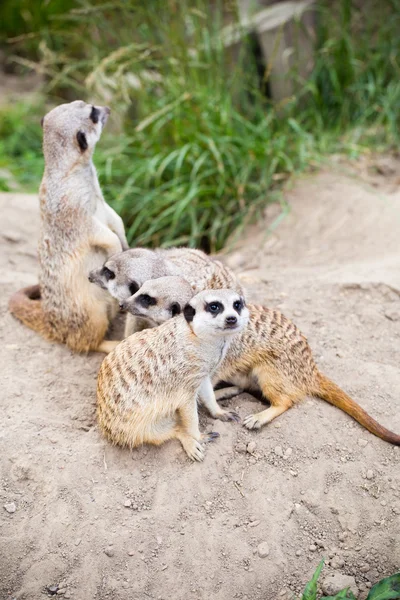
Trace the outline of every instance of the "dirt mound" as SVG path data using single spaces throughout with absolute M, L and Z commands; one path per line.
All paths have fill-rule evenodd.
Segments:
M 131 453 L 108 445 L 99 435 L 94 417 L 96 375 L 102 356 L 74 356 L 63 346 L 51 345 L 18 323 L 7 312 L 7 299 L 13 290 L 36 282 L 36 243 L 39 225 L 37 197 L 5 194 L 0 196 L 2 217 L 1 266 L 2 425 L 0 431 L 1 500 L 0 513 L 0 598 L 39 600 L 52 584 L 64 598 L 80 600 L 206 599 L 288 600 L 301 590 L 322 557 L 328 560 L 323 577 L 337 572 L 355 577 L 361 599 L 374 581 L 399 569 L 400 451 L 367 433 L 343 413 L 319 400 L 309 399 L 257 433 L 247 431 L 238 424 L 215 422 L 202 411 L 201 427 L 220 431 L 221 439 L 208 447 L 204 464 L 190 464 L 177 442 L 158 448 L 144 447 Z M 327 172 L 301 180 L 285 195 L 292 212 L 268 237 L 276 208 L 268 208 L 264 222 L 251 230 L 227 261 L 243 275 L 251 299 L 280 308 L 306 332 L 320 367 L 383 424 L 400 433 L 400 271 L 399 265 L 400 191 L 387 190 L 385 177 L 378 172 L 369 184 L 340 172 Z M 242 417 L 261 408 L 261 404 L 246 393 L 229 403 Z

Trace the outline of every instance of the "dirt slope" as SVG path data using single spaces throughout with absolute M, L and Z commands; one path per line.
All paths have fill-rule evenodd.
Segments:
M 47 585 L 59 585 L 62 596 L 79 600 L 209 599 L 288 600 L 301 589 L 322 557 L 327 559 L 323 580 L 331 571 L 354 576 L 362 599 L 374 581 L 400 568 L 400 451 L 367 433 L 343 413 L 319 400 L 310 399 L 258 433 L 248 432 L 238 424 L 215 422 L 202 412 L 201 426 L 221 432 L 221 439 L 208 447 L 204 464 L 190 464 L 179 445 L 172 442 L 158 449 L 145 447 L 131 453 L 109 446 L 100 436 L 94 421 L 95 381 L 101 355 L 73 356 L 65 347 L 48 344 L 7 314 L 7 299 L 13 290 L 36 281 L 35 249 L 39 223 L 37 197 L 5 194 L 0 196 L 2 220 L 1 251 L 1 368 L 2 372 L 0 446 L 0 598 L 40 600 Z M 308 336 L 319 366 L 385 425 L 400 433 L 400 191 L 381 175 L 369 179 L 376 187 L 334 170 L 299 181 L 286 195 L 292 212 L 270 237 L 265 236 L 276 209 L 268 209 L 264 223 L 251 230 L 228 260 L 243 276 L 252 299 L 281 308 Z M 242 417 L 261 408 L 260 403 L 245 394 L 230 402 Z M 247 442 L 256 442 L 251 454 L 245 450 Z

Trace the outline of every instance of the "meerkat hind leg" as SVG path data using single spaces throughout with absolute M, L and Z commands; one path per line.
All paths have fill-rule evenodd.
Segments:
M 206 378 L 202 383 L 199 390 L 199 398 L 202 403 L 207 409 L 213 418 L 219 419 L 225 421 L 229 420 L 239 422 L 240 418 L 236 412 L 223 409 L 218 405 L 216 398 L 217 394 L 226 390 L 237 389 L 239 388 L 227 388 L 220 390 L 214 391 L 210 378 Z
M 265 368 L 261 368 L 254 372 L 258 379 L 261 390 L 264 396 L 271 404 L 269 408 L 258 413 L 249 415 L 243 420 L 243 425 L 249 429 L 259 429 L 264 425 L 270 422 L 293 406 L 294 403 L 300 399 L 300 395 L 297 390 L 287 386 L 278 372 L 274 371 L 268 372 Z

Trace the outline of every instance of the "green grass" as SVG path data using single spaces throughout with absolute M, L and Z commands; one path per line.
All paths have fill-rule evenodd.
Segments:
M 356 8 L 351 0 L 341 0 L 333 17 L 330 3 L 319 2 L 315 65 L 309 80 L 300 81 L 294 68 L 292 76 L 298 80 L 297 93 L 278 107 L 261 95 L 254 62 L 246 43 L 235 58 L 222 47 L 219 34 L 222 21 L 219 9 L 211 15 L 208 1 L 153 0 L 145 5 L 137 0 L 95 3 L 84 0 L 57 15 L 46 15 L 42 45 L 38 48 L 40 67 L 47 75 L 46 95 L 53 102 L 81 97 L 111 104 L 114 117 L 100 141 L 95 157 L 105 197 L 124 218 L 130 243 L 151 246 L 183 244 L 214 250 L 221 248 L 231 234 L 259 215 L 267 202 L 279 200 L 280 187 L 290 176 L 311 167 L 332 152 L 343 152 L 352 158 L 367 150 L 386 150 L 399 144 L 400 66 L 400 0 L 370 1 L 367 8 Z M 24 187 L 37 188 L 42 166 L 39 121 L 45 107 L 16 105 L 0 116 L 0 168 L 8 167 Z M 23 39 L 20 46 L 13 44 L 16 63 L 26 65 L 35 55 L 27 56 Z M 27 133 L 23 127 L 26 120 L 29 124 Z
M 372 587 L 369 592 L 366 600 L 400 600 L 400 573 L 397 573 L 381 580 Z M 324 560 L 322 560 L 318 566 L 311 580 L 307 584 L 300 600 L 356 600 L 354 593 L 348 588 L 342 590 L 333 596 L 323 596 L 318 593 L 318 583 L 324 564 Z

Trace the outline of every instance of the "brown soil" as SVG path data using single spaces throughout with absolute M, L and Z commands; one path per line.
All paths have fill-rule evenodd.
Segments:
M 5 193 L 0 196 L 2 220 L 1 271 L 2 424 L 0 431 L 0 598 L 40 600 L 49 585 L 58 585 L 62 596 L 79 600 L 181 600 L 288 600 L 299 593 L 323 556 L 328 561 L 321 580 L 333 571 L 354 576 L 363 599 L 368 588 L 381 577 L 397 571 L 400 563 L 400 451 L 370 434 L 344 414 L 320 400 L 309 399 L 257 433 L 247 431 L 238 424 L 215 422 L 202 411 L 201 427 L 220 431 L 221 439 L 208 447 L 204 464 L 190 464 L 178 443 L 169 443 L 160 448 L 147 447 L 131 452 L 110 446 L 99 434 L 94 417 L 96 376 L 102 355 L 77 356 L 61 345 L 51 345 L 17 322 L 7 312 L 7 299 L 14 289 L 37 282 L 35 248 L 39 225 L 37 197 Z M 270 235 L 266 235 L 277 207 L 268 208 L 264 222 L 251 230 L 227 261 L 242 274 L 252 299 L 282 309 L 308 336 L 319 366 L 386 426 L 400 433 L 400 252 L 400 191 L 397 185 L 398 164 L 388 170 L 358 167 L 359 172 L 345 173 L 340 166 L 301 180 L 285 195 L 292 212 Z M 228 403 L 242 416 L 261 409 L 260 402 L 245 394 Z M 269 554 L 262 558 L 263 551 L 262 542 L 268 545 Z

